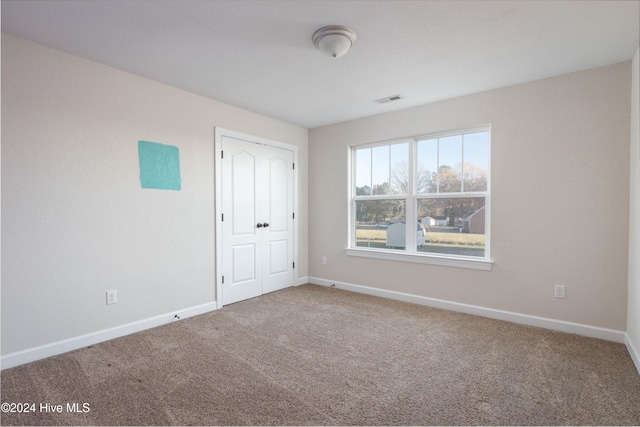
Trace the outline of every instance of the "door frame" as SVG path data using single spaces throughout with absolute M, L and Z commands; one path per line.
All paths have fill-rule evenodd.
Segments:
M 216 306 L 218 309 L 222 308 L 222 275 L 222 217 L 223 213 L 222 204 L 222 142 L 223 137 L 228 137 L 238 139 L 249 142 L 292 151 L 294 164 L 293 171 L 293 202 L 295 217 L 293 223 L 293 262 L 298 263 L 298 225 L 299 221 L 298 190 L 298 146 L 243 133 L 219 127 L 214 127 L 214 149 L 215 205 L 214 209 L 215 219 L 215 250 L 216 258 L 215 262 L 216 290 L 215 294 L 216 300 Z M 297 268 L 294 268 L 293 286 L 297 285 L 298 277 Z

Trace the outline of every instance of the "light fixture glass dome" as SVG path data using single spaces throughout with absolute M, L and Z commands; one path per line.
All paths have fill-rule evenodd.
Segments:
M 355 32 L 347 27 L 339 26 L 326 26 L 316 31 L 313 36 L 313 42 L 320 51 L 332 57 L 337 58 L 342 56 L 348 52 L 356 38 Z

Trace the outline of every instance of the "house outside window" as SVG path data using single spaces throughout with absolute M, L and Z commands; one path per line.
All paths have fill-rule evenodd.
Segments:
M 351 211 L 350 241 L 348 253 L 352 255 L 459 266 L 473 268 L 489 269 L 490 211 L 490 132 L 489 126 L 469 130 L 416 137 L 410 139 L 352 147 Z M 442 261 L 455 260 L 454 265 Z

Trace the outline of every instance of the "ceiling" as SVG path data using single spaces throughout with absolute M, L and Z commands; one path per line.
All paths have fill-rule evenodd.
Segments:
M 631 60 L 638 47 L 640 35 L 640 1 L 528 1 L 238 0 L 2 0 L 2 31 L 204 96 L 307 128 L 330 124 L 585 69 Z M 321 26 L 336 24 L 351 27 L 358 35 L 352 50 L 343 57 L 335 59 L 317 52 L 310 37 Z M 403 99 L 381 105 L 374 100 L 399 94 Z

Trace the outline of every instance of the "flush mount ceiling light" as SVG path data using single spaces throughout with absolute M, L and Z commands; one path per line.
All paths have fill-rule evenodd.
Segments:
M 346 27 L 342 26 L 333 25 L 321 28 L 314 33 L 312 38 L 315 45 L 320 51 L 332 57 L 337 58 L 342 56 L 347 53 L 356 39 L 356 35 L 354 31 Z

